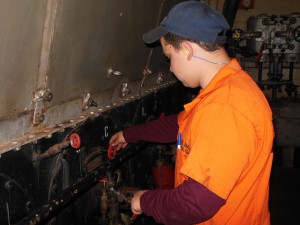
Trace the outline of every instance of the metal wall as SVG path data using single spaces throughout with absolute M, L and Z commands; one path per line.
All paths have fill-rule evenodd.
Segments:
M 79 124 L 74 128 L 70 127 L 34 142 L 22 146 L 20 151 L 9 151 L 2 155 L 0 159 L 0 205 L 0 225 L 36 225 L 40 224 L 57 225 L 108 225 L 121 214 L 131 219 L 130 205 L 116 202 L 109 189 L 111 187 L 121 191 L 154 188 L 152 170 L 158 159 L 165 164 L 165 159 L 172 157 L 171 151 L 158 155 L 158 149 L 152 144 L 137 143 L 129 145 L 126 149 L 118 151 L 117 157 L 109 158 L 108 150 L 109 139 L 116 131 L 121 130 L 134 124 L 139 124 L 166 115 L 176 113 L 182 110 L 182 105 L 190 100 L 183 86 L 179 83 L 173 85 L 110 110 L 95 118 L 91 118 Z M 154 225 L 153 218 L 141 216 L 134 224 L 139 225 Z M 74 144 L 64 144 L 74 133 L 80 137 L 80 144 L 75 148 Z M 110 174 L 114 176 L 120 174 L 120 179 L 115 179 L 104 182 L 102 178 Z M 112 224 L 124 224 L 120 222 Z
M 142 34 L 155 26 L 177 1 L 153 0 L 49 0 L 2 0 L 0 8 L 0 86 L 1 90 L 0 101 L 0 154 L 12 149 L 18 149 L 23 145 L 39 139 L 60 130 L 74 125 L 92 116 L 96 116 L 105 111 L 146 95 L 174 83 L 175 79 L 170 75 L 160 48 L 150 49 L 142 42 Z
M 98 181 L 106 174 L 107 170 L 113 170 L 112 163 L 107 157 L 107 151 L 109 139 L 113 133 L 130 125 L 143 122 L 164 113 L 175 113 L 174 107 L 183 104 L 178 102 L 182 97 L 178 88 L 173 86 L 177 81 L 169 71 L 169 66 L 163 55 L 160 47 L 152 48 L 143 43 L 142 34 L 155 27 L 178 0 L 21 0 L 2 0 L 0 6 L 0 167 L 0 198 L 2 203 L 0 207 L 0 224 L 99 224 L 100 207 L 99 196 L 101 192 Z M 146 179 L 143 170 L 151 171 L 152 161 L 136 169 L 138 158 L 133 161 L 118 161 L 118 168 L 125 172 L 124 183 L 137 187 L 147 186 L 150 181 L 150 177 Z M 80 150 L 71 147 L 70 135 L 73 131 L 79 133 L 81 140 Z M 155 151 L 150 151 L 143 158 L 155 157 Z M 135 170 L 126 175 L 129 167 Z M 172 95 L 165 94 L 171 90 Z M 124 154 L 132 153 L 128 150 Z

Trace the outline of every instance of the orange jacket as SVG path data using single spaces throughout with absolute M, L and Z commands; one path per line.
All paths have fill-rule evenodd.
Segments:
M 217 195 L 226 200 L 226 204 L 209 220 L 200 224 L 207 225 L 270 225 L 270 217 L 268 208 L 269 180 L 273 155 L 272 146 L 274 135 L 272 120 L 272 112 L 264 95 L 250 76 L 241 69 L 237 60 L 233 59 L 229 64 L 222 68 L 205 89 L 201 90 L 198 96 L 190 103 L 185 105 L 185 110 L 178 115 L 179 132 L 182 136 L 181 146 L 177 153 L 175 187 L 189 177 L 201 183 Z

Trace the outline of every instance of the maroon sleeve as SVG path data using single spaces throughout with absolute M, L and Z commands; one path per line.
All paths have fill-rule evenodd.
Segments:
M 177 138 L 178 129 L 179 129 L 178 125 L 177 118 L 178 115 L 171 115 L 169 116 L 163 117 L 163 118 L 151 121 L 144 124 L 132 126 L 127 129 L 124 130 L 123 133 L 125 140 L 129 143 L 134 143 L 140 141 L 145 141 L 161 143 L 165 143 L 176 142 Z
M 212 192 L 201 184 L 192 179 L 188 179 L 176 188 L 171 190 L 151 190 L 144 193 L 141 197 L 140 202 L 143 213 L 154 218 L 158 223 L 162 223 L 166 225 L 181 225 L 199 223 L 205 221 L 209 219 L 224 205 L 226 201 Z

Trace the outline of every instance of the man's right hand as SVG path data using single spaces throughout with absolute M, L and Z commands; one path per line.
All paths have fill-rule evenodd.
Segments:
M 116 133 L 110 138 L 110 142 L 109 143 L 113 146 L 117 146 L 117 150 L 120 150 L 121 148 L 125 148 L 128 144 L 125 139 L 123 133 L 123 131 L 120 131 Z

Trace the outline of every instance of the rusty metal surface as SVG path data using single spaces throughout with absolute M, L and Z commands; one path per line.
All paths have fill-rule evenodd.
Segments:
M 65 0 L 59 2 L 55 31 L 50 61 L 48 87 L 54 95 L 53 100 L 47 105 L 50 107 L 75 98 L 80 98 L 86 92 L 92 93 L 105 91 L 111 89 L 116 85 L 124 81 L 136 80 L 141 78 L 146 62 L 148 54 L 150 50 L 144 44 L 141 37 L 144 32 L 155 24 L 159 6 L 161 1 L 145 1 L 133 0 L 129 1 L 89 0 L 88 2 L 79 0 Z M 122 72 L 121 76 L 112 75 L 108 78 L 107 71 L 110 68 Z
M 175 78 L 168 73 L 168 65 L 159 47 L 152 50 L 143 43 L 142 34 L 155 26 L 174 4 L 181 0 L 115 0 L 89 0 L 85 1 L 77 0 L 25 0 L 21 1 L 13 0 L 2 0 L 0 8 L 0 75 L 1 79 L 0 112 L 0 154 L 19 147 L 51 134 L 67 127 L 74 126 L 90 117 L 98 115 L 113 108 L 166 87 L 176 82 Z M 90 107 L 92 102 L 94 107 Z
M 44 112 L 45 118 L 44 122 L 36 127 L 32 126 L 30 114 L 23 115 L 18 117 L 13 117 L 6 120 L 0 121 L 1 140 L 0 147 L 0 154 L 13 149 L 18 150 L 23 145 L 44 137 L 48 136 L 55 132 L 62 130 L 67 127 L 75 126 L 77 124 L 91 117 L 97 117 L 102 113 L 110 110 L 114 108 L 145 96 L 158 90 L 174 84 L 177 81 L 169 74 L 163 74 L 164 83 L 157 83 L 157 78 L 153 76 L 148 79 L 145 87 L 140 88 L 140 81 L 129 83 L 129 86 L 132 90 L 130 94 L 120 97 L 119 91 L 119 87 L 117 87 L 114 93 L 108 92 L 102 92 L 96 95 L 92 95 L 93 99 L 98 103 L 98 107 L 92 107 L 82 111 L 82 99 L 78 99 L 50 108 Z
M 40 52 L 45 11 L 45 5 L 46 1 L 34 0 L 2 0 L 0 6 L 0 86 L 1 90 L 0 101 L 0 118 L 19 114 L 20 113 L 29 111 L 32 106 L 32 93 L 34 90 L 39 64 Z

